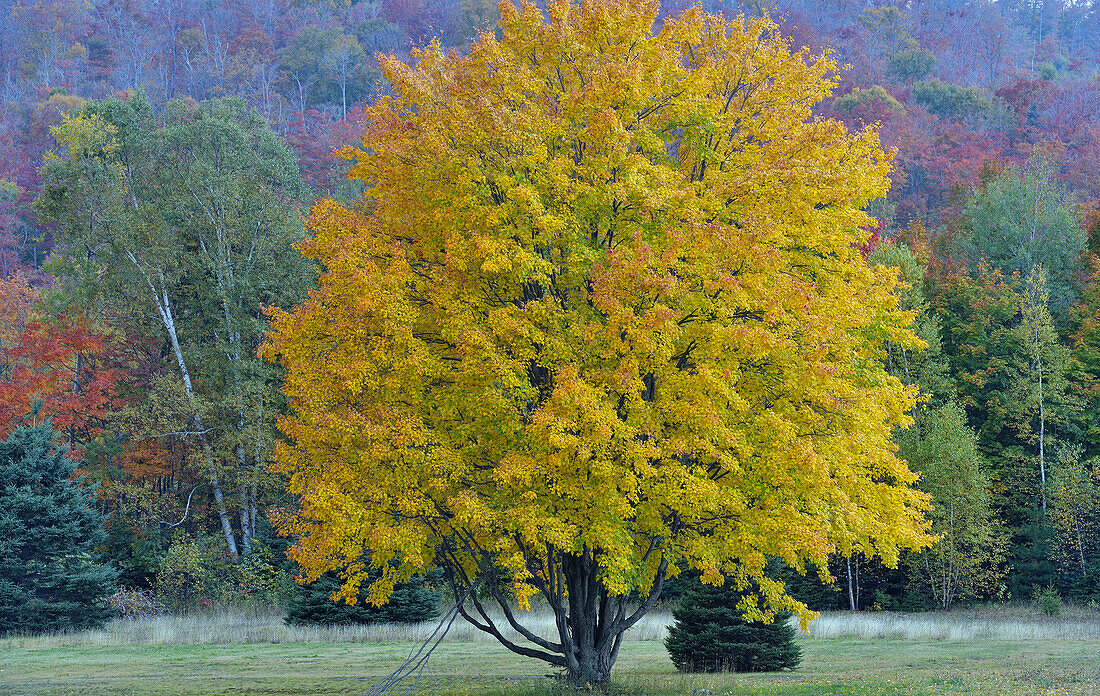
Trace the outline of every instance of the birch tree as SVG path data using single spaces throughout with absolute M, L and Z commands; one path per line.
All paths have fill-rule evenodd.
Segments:
M 309 266 L 290 248 L 303 234 L 297 203 L 303 192 L 295 163 L 287 148 L 255 113 L 236 100 L 212 101 L 196 109 L 174 101 L 159 122 L 141 92 L 126 101 L 111 99 L 88 105 L 55 129 L 55 137 L 66 146 L 65 157 L 53 156 L 45 167 L 45 190 L 38 204 L 40 213 L 56 226 L 60 248 L 79 284 L 101 286 L 115 298 L 132 298 L 132 311 L 150 316 L 162 329 L 168 355 L 175 362 L 190 408 L 188 432 L 198 440 L 228 551 L 233 555 L 248 549 L 258 515 L 259 480 L 276 405 L 271 399 L 277 373 L 254 357 L 265 328 L 264 307 L 287 305 L 299 299 L 310 276 Z M 227 486 L 235 486 L 239 521 L 234 528 Z
M 969 238 L 963 242 L 964 249 L 975 264 L 984 259 L 1008 278 L 1015 272 L 1025 279 L 1041 265 L 1045 270 L 1049 309 L 1058 317 L 1068 310 L 1076 299 L 1079 274 L 1087 237 L 1077 221 L 1074 199 L 1056 180 L 1052 164 L 1037 158 L 1025 169 L 1010 167 L 973 195 L 966 205 L 964 216 L 969 228 Z
M 1017 413 L 1016 426 L 1022 438 L 1031 443 L 1038 474 L 1038 502 L 1044 514 L 1048 508 L 1047 461 L 1048 421 L 1054 412 L 1050 404 L 1066 402 L 1068 388 L 1066 376 L 1069 359 L 1069 350 L 1060 344 L 1048 306 L 1046 271 L 1040 266 L 1030 271 L 1021 288 L 1019 313 L 1020 321 L 1016 329 L 1025 358 L 1013 392 L 1021 407 Z
M 961 596 L 979 596 L 996 586 L 1001 576 L 1005 552 L 1005 537 L 994 518 L 989 480 L 979 453 L 975 433 L 967 426 L 965 413 L 955 402 L 919 414 L 913 437 L 903 439 L 900 453 L 921 476 L 920 487 L 931 494 L 933 508 L 929 516 L 937 542 L 914 556 L 909 564 L 911 571 L 930 592 L 938 608 L 948 610 Z
M 1058 452 L 1052 474 L 1051 497 L 1051 520 L 1054 533 L 1054 558 L 1058 563 L 1061 581 L 1070 587 L 1072 592 L 1080 596 L 1096 594 L 1095 576 L 1100 568 L 1100 484 L 1100 470 L 1095 459 L 1083 461 L 1081 447 L 1063 446 Z
M 886 241 L 869 257 L 871 261 L 898 269 L 905 284 L 898 289 L 899 307 L 915 312 L 913 331 L 925 344 L 919 350 L 888 344 L 886 368 L 904 382 L 918 387 L 922 396 L 913 409 L 913 426 L 895 433 L 900 455 L 921 477 L 919 487 L 931 496 L 933 508 L 929 516 L 937 543 L 907 558 L 907 570 L 932 597 L 937 607 L 947 610 L 962 596 L 980 596 L 998 583 L 1005 555 L 1005 536 L 995 520 L 987 465 L 979 451 L 977 434 L 970 428 L 948 374 L 947 361 L 942 349 L 940 321 L 931 309 L 924 292 L 924 267 L 906 246 Z

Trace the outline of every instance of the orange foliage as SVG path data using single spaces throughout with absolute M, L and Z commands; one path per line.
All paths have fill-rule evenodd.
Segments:
M 42 401 L 38 416 L 52 418 L 55 429 L 68 433 L 69 445 L 76 447 L 102 431 L 102 423 L 116 397 L 114 386 L 120 374 L 119 369 L 104 366 L 102 358 L 108 348 L 106 338 L 90 329 L 83 317 L 71 312 L 54 318 L 40 315 L 34 306 L 39 294 L 20 273 L 0 281 L 0 434 L 6 435 L 31 411 L 36 400 Z

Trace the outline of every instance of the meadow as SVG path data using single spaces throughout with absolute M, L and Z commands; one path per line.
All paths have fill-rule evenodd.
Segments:
M 1100 693 L 1100 612 L 1071 608 L 1060 618 L 1045 617 L 1027 607 L 916 615 L 824 613 L 799 640 L 805 657 L 796 671 L 755 675 L 682 675 L 675 672 L 661 641 L 670 617 L 656 613 L 627 634 L 609 691 L 613 694 L 768 696 L 1020 695 L 1051 696 Z M 74 634 L 0 637 L 0 694 L 15 696 L 145 696 L 363 694 L 403 662 L 411 650 L 433 630 L 434 624 L 323 628 L 286 627 L 277 615 L 240 612 L 217 612 L 203 615 L 116 621 L 100 630 Z M 456 624 L 434 653 L 413 694 L 439 694 L 540 696 L 566 693 L 546 665 L 511 654 L 468 625 Z M 405 683 L 392 693 L 405 693 Z

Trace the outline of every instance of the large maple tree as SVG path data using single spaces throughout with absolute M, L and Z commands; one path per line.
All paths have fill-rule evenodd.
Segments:
M 883 370 L 884 342 L 916 347 L 909 313 L 897 308 L 897 272 L 869 264 L 859 254 L 871 219 L 860 209 L 887 191 L 889 162 L 871 128 L 854 132 L 810 112 L 836 85 L 835 65 L 826 57 L 791 51 L 769 19 L 725 21 L 696 7 L 655 27 L 659 4 L 635 0 L 556 1 L 547 7 L 501 5 L 500 38 L 485 32 L 463 56 L 428 47 L 409 66 L 392 57 L 381 62 L 394 93 L 368 108 L 363 148 L 349 153 L 368 193 L 356 207 L 323 200 L 314 208 L 304 254 L 325 264 L 320 286 L 293 314 L 275 310 L 266 355 L 286 364 L 291 414 L 280 423 L 289 440 L 276 455 L 302 508 L 280 522 L 299 539 L 292 552 L 310 579 L 337 568 L 346 580 L 338 596 L 355 598 L 372 565 L 385 573 L 369 586 L 369 600 L 383 603 L 397 581 L 442 564 L 459 596 L 480 582 L 463 607 L 466 617 L 515 652 L 562 666 L 575 684 L 608 680 L 624 632 L 653 606 L 667 576 L 690 567 L 707 582 L 756 583 L 771 609 L 792 609 L 808 620 L 813 614 L 763 575 L 767 557 L 826 567 L 827 554 L 862 552 L 895 563 L 899 548 L 924 546 L 927 497 L 911 487 L 915 477 L 895 455 L 890 432 L 906 423 L 916 392 Z M 558 636 L 546 637 L 526 628 L 521 608 L 536 594 L 554 611 Z

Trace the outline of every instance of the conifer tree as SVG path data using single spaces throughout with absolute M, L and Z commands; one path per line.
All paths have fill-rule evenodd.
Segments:
M 341 583 L 336 573 L 327 573 L 316 581 L 300 587 L 290 602 L 286 622 L 293 625 L 312 624 L 326 624 L 412 623 L 429 620 L 438 614 L 437 606 L 443 594 L 433 587 L 433 583 L 439 583 L 443 580 L 441 572 L 437 571 L 426 578 L 418 576 L 396 586 L 388 602 L 381 606 L 372 606 L 359 597 L 352 605 L 343 600 L 333 600 L 332 596 L 339 590 Z M 381 577 L 381 571 L 374 571 L 377 576 Z
M 673 611 L 674 623 L 665 642 L 673 662 L 681 672 L 758 672 L 794 668 L 801 660 L 801 648 L 794 642 L 795 628 L 789 621 L 791 614 L 784 612 L 777 614 L 772 622 L 749 621 L 744 617 L 746 595 L 728 582 L 718 586 L 691 582 L 686 586 L 679 605 Z
M 64 455 L 67 448 L 54 444 L 55 432 L 49 420 L 30 427 L 19 427 L 0 446 L 0 633 L 89 629 L 100 625 L 113 615 L 113 609 L 97 604 L 97 600 L 110 594 L 116 571 L 93 561 L 92 551 L 103 539 L 103 517 L 94 507 L 93 491 L 74 478 L 77 462 Z

